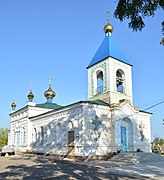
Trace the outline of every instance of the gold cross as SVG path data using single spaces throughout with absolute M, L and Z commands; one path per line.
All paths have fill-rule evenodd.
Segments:
M 30 92 L 32 89 L 32 85 L 31 81 L 29 85 L 30 87 Z
M 51 85 L 52 79 L 51 77 L 48 78 L 49 82 L 49 85 Z
M 107 22 L 110 23 L 110 14 L 108 10 L 107 13 Z

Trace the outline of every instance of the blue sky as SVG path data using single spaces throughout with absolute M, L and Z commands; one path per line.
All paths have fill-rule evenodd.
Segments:
M 131 64 L 133 64 L 133 87 L 134 105 L 143 109 L 164 100 L 164 87 L 163 78 L 164 56 L 164 47 L 159 45 L 160 40 L 162 36 L 161 31 L 161 24 L 164 14 L 162 10 L 157 11 L 155 17 L 145 19 L 146 25 L 142 32 L 134 32 L 128 28 L 128 20 L 121 23 L 112 16 L 116 5 L 114 1 L 106 0 L 85 0 L 81 1 L 73 0 L 68 1 L 64 0 L 10 0 L 0 0 L 0 51 L 1 73 L 0 79 L 1 85 L 1 91 L 0 100 L 1 104 L 0 111 L 0 127 L 9 127 L 10 122 L 9 115 L 11 108 L 10 106 L 14 98 L 17 105 L 17 110 L 26 104 L 27 100 L 26 96 L 29 91 L 30 83 L 32 83 L 32 89 L 35 96 L 34 102 L 39 103 L 45 102 L 44 91 L 47 90 L 49 76 L 53 77 L 52 87 L 56 94 L 54 101 L 59 104 L 66 105 L 81 100 L 87 99 L 87 72 L 86 68 L 104 38 L 103 28 L 107 21 L 107 11 L 111 12 L 111 22 L 114 27 L 114 31 L 112 35 L 115 40 L 119 45 Z M 161 120 L 164 118 L 164 103 L 149 110 L 153 113 L 151 121 L 152 131 L 152 137 L 157 136 L 164 137 L 164 127 Z

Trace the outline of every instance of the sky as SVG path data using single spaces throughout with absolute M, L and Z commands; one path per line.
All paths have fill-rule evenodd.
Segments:
M 44 96 L 44 92 L 48 87 L 48 77 L 52 77 L 52 87 L 56 94 L 53 102 L 61 105 L 65 105 L 87 99 L 88 90 L 87 67 L 104 38 L 103 28 L 107 21 L 107 11 L 110 11 L 110 21 L 114 28 L 113 37 L 129 61 L 133 66 L 133 104 L 143 110 L 164 100 L 164 85 L 163 80 L 164 56 L 164 47 L 159 44 L 162 37 L 161 28 L 161 24 L 164 14 L 163 10 L 158 10 L 153 18 L 151 17 L 145 19 L 145 28 L 140 32 L 133 32 L 128 26 L 128 20 L 121 22 L 113 16 L 116 5 L 115 0 L 68 0 L 13 0 L 0 0 L 0 60 L 1 64 L 0 69 L 0 80 L 1 84 L 0 97 L 1 106 L 0 107 L 0 127 L 10 128 L 10 122 L 9 114 L 11 110 L 11 104 L 14 100 L 17 105 L 17 109 L 22 108 L 27 102 L 27 94 L 30 89 L 30 84 L 32 84 L 32 90 L 35 96 L 34 102 L 43 104 L 46 100 Z M 152 138 L 157 137 L 164 138 L 164 125 L 161 124 L 164 117 L 164 103 L 148 110 L 153 113 L 151 120 Z

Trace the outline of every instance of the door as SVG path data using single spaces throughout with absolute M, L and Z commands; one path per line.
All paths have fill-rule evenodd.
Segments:
M 127 151 L 126 142 L 126 127 L 125 126 L 121 126 L 121 148 L 122 152 L 126 152 Z
M 74 131 L 68 131 L 68 155 L 72 155 L 73 157 L 74 153 Z

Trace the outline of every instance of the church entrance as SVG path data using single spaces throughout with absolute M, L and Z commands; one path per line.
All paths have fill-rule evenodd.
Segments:
M 121 148 L 122 152 L 126 152 L 127 150 L 126 139 L 127 139 L 126 135 L 127 137 L 126 132 L 126 127 L 125 126 L 121 126 Z
M 74 150 L 75 152 L 74 145 L 74 131 L 68 131 L 68 153 L 66 154 L 73 156 L 74 156 Z
M 133 133 L 133 126 L 132 122 L 129 118 L 125 118 L 121 121 L 120 130 L 120 139 L 122 153 L 123 152 L 133 151 L 134 149 Z

